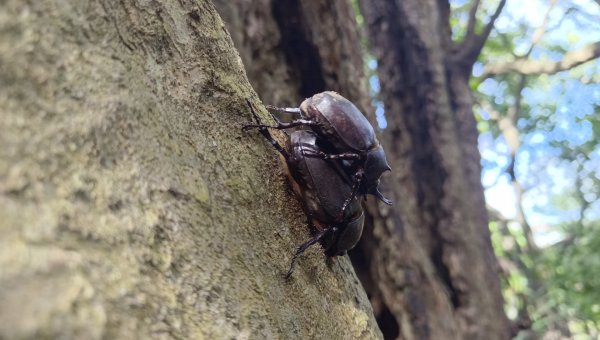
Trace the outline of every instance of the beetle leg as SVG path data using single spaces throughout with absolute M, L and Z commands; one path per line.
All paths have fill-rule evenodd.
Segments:
M 350 203 L 356 196 L 361 183 L 363 178 L 363 172 L 359 170 L 354 176 L 354 180 L 353 182 L 351 194 L 347 197 L 343 204 L 337 219 L 338 221 L 342 221 L 344 213 L 347 207 Z
M 255 124 L 251 124 L 243 126 L 243 131 L 251 128 L 267 128 L 280 129 L 278 130 L 291 128 L 299 126 L 314 126 L 319 124 L 316 121 L 304 119 L 298 119 L 290 122 L 289 123 L 278 121 L 276 125 Z
M 259 131 L 270 143 L 273 147 L 283 155 L 286 160 L 289 158 L 289 154 L 272 136 L 266 127 L 260 126 L 262 125 L 259 117 L 255 111 L 253 105 L 248 97 L 246 100 L 249 107 L 255 120 L 260 124 L 256 125 L 244 125 L 241 130 L 246 130 L 250 127 L 258 127 Z
M 303 149 L 303 155 L 311 157 L 321 158 L 326 160 L 331 159 L 336 159 L 357 160 L 361 158 L 360 154 L 352 153 L 330 154 L 325 153 L 321 151 L 318 151 L 310 149 Z
M 319 232 L 309 240 L 298 247 L 294 255 L 289 269 L 285 277 L 287 280 L 291 276 L 295 268 L 295 264 L 298 257 L 302 254 L 310 247 L 321 240 L 332 228 L 325 228 Z
M 283 113 L 298 114 L 301 116 L 303 116 L 301 111 L 300 108 L 283 108 L 277 107 L 270 105 L 266 105 L 267 110 L 271 111 L 271 110 Z

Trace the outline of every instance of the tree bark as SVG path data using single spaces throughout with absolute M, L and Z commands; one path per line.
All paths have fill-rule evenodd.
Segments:
M 438 338 L 451 339 L 505 339 L 510 337 L 510 326 L 504 313 L 499 281 L 499 267 L 492 250 L 480 177 L 480 158 L 477 148 L 477 131 L 472 109 L 473 102 L 468 82 L 472 65 L 482 44 L 466 44 L 472 51 L 457 49 L 451 38 L 448 21 L 449 5 L 446 1 L 422 1 L 411 0 L 400 2 L 376 1 L 360 1 L 370 39 L 376 55 L 388 127 L 382 137 L 394 171 L 384 182 L 392 187 L 397 204 L 393 209 L 371 205 L 374 222 L 373 235 L 368 238 L 365 255 L 369 258 L 388 265 L 371 267 L 372 280 L 399 325 L 400 337 L 407 339 Z M 498 9 L 488 25 L 492 24 Z M 473 56 L 465 59 L 456 56 Z
M 469 62 L 456 58 L 456 48 L 450 37 L 448 18 L 449 4 L 443 1 L 407 2 L 365 1 L 362 9 L 369 32 L 370 42 L 376 52 L 388 127 L 380 136 L 394 171 L 383 175 L 384 191 L 396 198 L 393 208 L 368 200 L 369 217 L 362 240 L 356 250 L 350 252 L 353 263 L 369 296 L 385 338 L 422 339 L 504 339 L 509 337 L 509 325 L 504 313 L 499 283 L 499 267 L 492 251 L 480 175 L 479 157 L 471 94 L 468 84 L 471 66 L 480 50 L 468 51 Z M 345 0 L 323 1 L 263 1 L 251 3 L 240 1 L 217 1 L 217 6 L 226 21 L 249 74 L 250 80 L 266 104 L 297 106 L 301 99 L 325 90 L 336 90 L 355 102 L 373 122 L 373 111 L 367 94 L 360 41 L 350 1 Z M 470 46 L 481 49 L 485 36 L 472 37 Z
M 239 51 L 252 84 L 264 102 L 281 106 L 298 106 L 302 100 L 315 94 L 327 90 L 339 91 L 362 108 L 368 108 L 367 114 L 374 117 L 370 108 L 370 100 L 366 91 L 366 82 L 363 71 L 363 55 L 360 44 L 353 10 L 348 0 L 326 0 L 304 1 L 297 0 L 277 1 L 263 0 L 250 2 L 239 0 L 216 0 L 215 5 L 226 22 L 235 44 Z
M 310 249 L 290 282 L 283 279 L 295 246 L 308 237 L 303 214 L 287 191 L 280 169 L 275 153 L 257 134 L 240 132 L 241 125 L 251 119 L 244 99 L 250 96 L 265 115 L 249 83 L 226 29 L 209 1 L 28 1 L 4 0 L 0 14 L 0 260 L 0 338 L 38 338 L 42 337 L 103 338 L 381 338 L 366 296 L 347 258 L 327 262 L 319 249 Z

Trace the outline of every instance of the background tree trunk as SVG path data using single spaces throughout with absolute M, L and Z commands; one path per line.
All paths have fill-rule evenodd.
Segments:
M 365 294 L 347 258 L 327 262 L 319 249 L 310 250 L 290 282 L 283 280 L 294 247 L 308 237 L 303 215 L 285 185 L 275 153 L 257 134 L 240 132 L 241 124 L 251 119 L 243 98 L 255 96 L 221 20 L 209 1 L 29 1 L 3 0 L 0 15 L 0 259 L 0 338 L 68 337 L 81 338 L 209 338 L 381 338 Z
M 368 206 L 370 218 L 361 243 L 350 255 L 361 280 L 371 299 L 376 316 L 385 338 L 424 339 L 507 339 L 511 328 L 504 313 L 499 281 L 499 268 L 491 247 L 481 183 L 477 136 L 468 81 L 471 67 L 486 37 L 469 40 L 470 48 L 459 49 L 451 39 L 448 21 L 449 5 L 446 1 L 416 1 L 364 1 L 361 5 L 370 42 L 376 55 L 388 128 L 380 133 L 394 172 L 383 176 L 385 192 L 393 197 L 396 203 L 392 208 L 370 200 Z M 269 1 L 247 2 L 239 1 L 216 1 L 217 7 L 226 21 L 246 67 L 251 82 L 265 103 L 297 106 L 302 99 L 324 90 L 335 90 L 352 100 L 374 121 L 363 70 L 363 59 L 353 11 L 349 1 Z
M 224 19 L 243 60 L 250 80 L 264 103 L 297 106 L 305 98 L 326 90 L 334 90 L 343 92 L 345 97 L 366 108 L 370 108 L 370 100 L 366 91 L 366 83 L 363 71 L 363 57 L 353 11 L 347 0 L 324 0 L 304 1 L 296 0 L 278 1 L 262 0 L 258 1 L 226 0 L 215 0 L 215 5 Z
M 480 158 L 477 146 L 477 132 L 472 107 L 473 103 L 468 83 L 472 65 L 483 43 L 458 48 L 451 39 L 449 24 L 449 4 L 444 1 L 413 1 L 395 2 L 384 1 L 360 2 L 372 45 L 377 55 L 382 98 L 386 106 L 388 125 L 382 136 L 395 170 L 386 183 L 392 183 L 398 206 L 392 213 L 373 209 L 375 228 L 368 254 L 370 258 L 397 264 L 396 270 L 371 269 L 371 275 L 389 308 L 395 316 L 408 314 L 399 319 L 401 331 L 405 338 L 507 339 L 511 329 L 504 313 L 499 283 L 499 267 L 491 246 L 484 198 L 480 178 Z

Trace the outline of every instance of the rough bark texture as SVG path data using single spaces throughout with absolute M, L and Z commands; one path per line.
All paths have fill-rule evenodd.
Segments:
M 385 182 L 391 184 L 397 204 L 393 209 L 371 209 L 374 215 L 374 230 L 365 249 L 369 259 L 389 265 L 370 267 L 374 284 L 399 324 L 400 337 L 408 339 L 437 338 L 476 339 L 504 339 L 509 337 L 510 326 L 504 313 L 498 277 L 499 269 L 491 247 L 482 187 L 480 181 L 480 160 L 477 148 L 477 132 L 472 110 L 472 99 L 468 83 L 472 63 L 467 60 L 454 58 L 453 53 L 459 53 L 451 39 L 448 24 L 449 3 L 443 1 L 365 1 L 361 3 L 370 38 L 376 52 L 383 97 L 389 128 L 384 131 L 383 138 L 394 172 Z
M 6 0 L 0 2 L 0 208 L 0 338 L 208 338 L 381 338 L 366 296 L 347 258 L 327 262 L 317 247 L 307 253 L 290 282 L 283 280 L 294 247 L 308 237 L 303 215 L 288 192 L 275 154 L 258 135 L 241 133 L 240 124 L 251 120 L 243 98 L 252 96 L 258 104 L 229 36 L 209 1 L 32 1 Z
M 508 323 L 502 307 L 497 264 L 492 251 L 480 178 L 479 154 L 468 79 L 474 52 L 469 52 L 470 60 L 456 60 L 448 26 L 449 4 L 444 1 L 399 1 L 364 1 L 363 12 L 369 29 L 370 41 L 378 57 L 380 78 L 388 125 L 381 138 L 394 172 L 383 175 L 385 193 L 394 196 L 395 206 L 388 207 L 371 200 L 367 204 L 370 214 L 363 239 L 351 256 L 362 283 L 370 296 L 376 316 L 386 338 L 421 339 L 501 339 L 510 337 Z M 298 105 L 300 99 L 324 90 L 336 90 L 356 102 L 369 118 L 373 118 L 366 90 L 359 39 L 350 2 L 346 0 L 324 1 L 216 1 L 218 8 L 226 21 L 242 57 L 251 82 L 265 103 L 280 105 Z M 481 36 L 472 45 L 481 47 Z
M 281 106 L 298 106 L 303 99 L 325 90 L 333 90 L 338 91 L 362 107 L 370 108 L 363 71 L 363 57 L 359 42 L 353 9 L 347 0 L 325 0 L 305 1 L 295 0 L 279 1 L 263 0 L 250 2 L 241 0 L 216 0 L 215 4 L 227 24 L 235 44 L 239 51 L 252 84 L 261 98 L 266 103 Z

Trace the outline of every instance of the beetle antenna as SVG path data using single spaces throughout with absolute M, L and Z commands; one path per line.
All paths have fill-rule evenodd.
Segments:
M 310 247 L 322 239 L 332 228 L 326 228 L 319 232 L 314 236 L 306 242 L 298 247 L 294 255 L 289 269 L 284 278 L 289 279 L 294 271 L 297 258 L 302 254 Z

